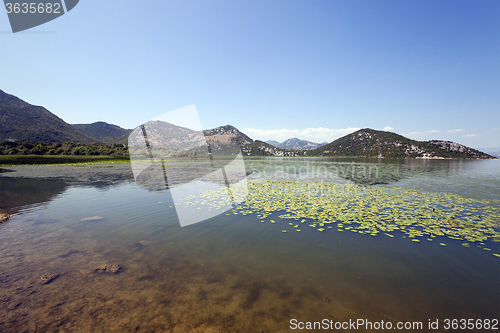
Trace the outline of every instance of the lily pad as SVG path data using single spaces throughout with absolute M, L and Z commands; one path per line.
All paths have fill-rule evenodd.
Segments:
M 256 214 L 260 220 L 277 213 L 281 219 L 296 220 L 288 224 L 297 228 L 298 222 L 303 223 L 309 220 L 309 226 L 315 228 L 319 225 L 319 231 L 332 228 L 337 224 L 337 231 L 348 230 L 364 235 L 376 236 L 381 232 L 394 239 L 393 233 L 398 231 L 402 233 L 402 237 L 417 241 L 419 237 L 425 237 L 429 241 L 435 238 L 447 238 L 453 241 L 472 242 L 500 241 L 500 200 L 476 200 L 449 193 L 428 193 L 416 190 L 375 187 L 363 187 L 358 185 L 318 182 L 292 181 L 260 181 L 247 183 L 247 188 L 239 190 L 237 186 L 232 191 L 234 201 L 243 202 L 233 210 L 233 214 Z M 188 197 L 184 203 L 187 206 L 206 205 L 216 208 L 229 204 L 226 190 L 204 192 L 200 198 Z

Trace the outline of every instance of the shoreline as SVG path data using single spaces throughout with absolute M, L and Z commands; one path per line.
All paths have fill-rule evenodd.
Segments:
M 11 214 L 2 213 L 4 212 L 0 211 L 0 225 L 4 223 L 5 222 L 11 218 L 9 217 L 13 217 L 12 216 Z
M 70 155 L 0 155 L 0 167 L 31 165 L 79 165 L 110 164 L 130 163 L 130 159 L 119 156 L 86 155 L 80 155 L 76 156 Z
M 1 168 L 23 166 L 43 166 L 82 165 L 91 165 L 126 164 L 131 163 L 130 158 L 101 156 L 85 156 L 59 155 L 55 156 L 39 155 L 0 155 L 0 173 L 7 172 Z M 299 159 L 306 158 L 316 158 L 320 159 L 327 158 L 346 158 L 362 159 L 366 158 L 371 159 L 399 159 L 432 160 L 500 160 L 496 157 L 488 158 L 460 158 L 433 156 L 406 157 L 364 156 L 286 156 L 285 158 Z M 285 156 L 258 156 L 250 155 L 248 156 L 243 156 L 243 160 L 247 159 L 251 160 L 255 158 L 282 158 Z
M 0 179 L 24 178 L 31 179 L 42 179 L 66 182 L 69 184 L 87 184 L 116 185 L 125 182 L 134 181 L 132 170 L 130 163 L 111 163 L 107 163 L 81 164 L 83 163 L 70 164 L 34 165 L 14 165 L 6 167 L 0 165 Z

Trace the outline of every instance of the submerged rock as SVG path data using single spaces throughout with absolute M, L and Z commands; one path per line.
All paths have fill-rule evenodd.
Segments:
M 59 277 L 59 274 L 44 273 L 40 278 L 42 284 L 47 284 L 51 282 L 58 277 Z
M 2 223 L 8 220 L 11 216 L 12 215 L 5 214 L 1 214 L 0 212 L 0 223 Z
M 95 268 L 95 271 L 99 273 L 107 273 L 116 274 L 121 268 L 121 266 L 117 264 L 113 264 L 111 265 L 105 265 L 99 266 Z
M 93 217 L 89 217 L 81 219 L 80 222 L 85 221 L 90 221 L 101 220 L 104 218 L 100 216 L 91 216 Z
M 141 249 L 145 247 L 150 245 L 150 241 L 142 240 L 134 244 L 136 248 Z

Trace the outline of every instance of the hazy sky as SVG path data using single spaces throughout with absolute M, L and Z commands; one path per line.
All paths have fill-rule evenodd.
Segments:
M 280 141 L 293 137 L 319 142 L 332 140 L 363 127 L 389 130 L 418 140 L 441 139 L 454 141 L 477 148 L 500 147 L 500 1 L 430 0 L 359 1 L 273 0 L 230 1 L 80 0 L 79 4 L 69 13 L 53 21 L 24 32 L 12 34 L 6 12 L 0 14 L 0 88 L 33 104 L 42 105 L 69 123 L 89 123 L 101 120 L 127 128 L 133 128 L 163 113 L 195 103 L 204 129 L 231 123 L 254 139 L 274 139 Z

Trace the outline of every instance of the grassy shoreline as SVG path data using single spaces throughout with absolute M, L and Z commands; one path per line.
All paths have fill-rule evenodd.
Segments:
M 92 164 L 106 164 L 127 163 L 131 163 L 128 157 L 119 156 L 95 155 L 90 156 L 86 155 L 73 156 L 71 155 L 57 155 L 53 156 L 41 155 L 5 155 L 0 157 L 0 167 L 30 165 L 57 165 Z
M 106 164 L 131 163 L 129 156 L 97 155 L 0 155 L 0 167 L 31 165 L 83 165 Z M 364 159 L 367 157 L 339 156 L 328 157 L 320 156 L 308 156 L 306 157 L 286 157 L 285 159 L 327 159 L 333 158 L 344 159 Z M 245 160 L 259 159 L 264 158 L 273 157 L 275 156 L 244 156 Z M 179 157 L 175 160 L 190 160 L 190 158 L 183 157 Z M 234 156 L 227 156 L 228 159 Z M 409 158 L 412 159 L 422 159 L 420 158 Z M 398 159 L 400 158 L 388 158 L 391 159 Z M 409 159 L 408 157 L 400 159 Z M 449 158 L 450 160 L 456 158 Z

